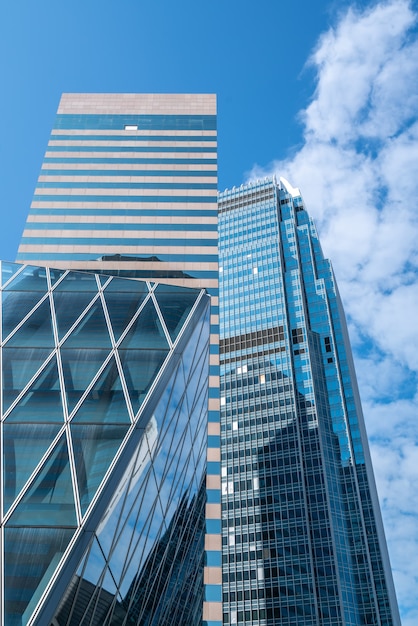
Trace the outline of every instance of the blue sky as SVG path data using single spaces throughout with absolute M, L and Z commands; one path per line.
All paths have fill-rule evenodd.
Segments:
M 306 0 L 259 0 L 257 5 L 235 0 L 213 0 L 207 3 L 164 0 L 72 0 L 71 4 L 49 0 L 16 0 L 0 7 L 0 143 L 2 215 L 0 238 L 0 258 L 14 259 L 61 92 L 216 92 L 218 96 L 219 138 L 219 189 L 276 172 L 301 189 L 307 205 L 318 226 L 325 254 L 332 259 L 347 312 L 391 558 L 404 626 L 418 624 L 418 326 L 417 321 L 418 303 L 418 1 L 355 2 Z

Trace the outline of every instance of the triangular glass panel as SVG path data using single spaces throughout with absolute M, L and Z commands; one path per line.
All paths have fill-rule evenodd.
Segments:
M 73 410 L 90 383 L 99 371 L 109 354 L 109 350 L 91 349 L 68 349 L 64 347 L 60 349 L 66 394 L 69 413 Z
M 120 348 L 124 349 L 128 348 L 133 349 L 143 348 L 158 349 L 164 349 L 168 348 L 168 342 L 151 298 L 145 305 L 139 316 L 135 321 L 133 325 L 121 343 Z
M 56 357 L 54 356 L 47 365 L 6 419 L 7 422 L 24 422 L 28 423 L 35 422 L 37 423 L 54 422 L 62 424 L 64 420 L 63 409 Z
M 159 284 L 154 291 L 156 298 L 172 340 L 175 340 L 182 328 L 201 290 L 168 285 Z
M 63 528 L 44 528 L 40 527 L 30 528 L 6 528 L 4 536 L 4 613 L 4 624 L 15 626 L 27 624 L 42 594 L 45 590 L 74 533 L 74 529 L 67 526 Z
M 122 424 L 130 424 L 130 419 L 115 359 L 112 357 L 108 364 L 83 402 L 73 419 L 73 423 L 79 423 L 102 424 L 107 423 Z
M 37 477 L 28 489 L 25 495 L 9 519 L 8 526 L 46 526 L 50 527 L 59 526 L 76 526 L 77 524 L 67 444 L 65 435 L 63 435 L 40 470 Z
M 148 291 L 146 283 L 138 281 L 133 281 L 117 279 L 112 281 L 104 291 L 104 295 L 112 326 L 116 341 L 118 340 L 147 295 Z
M 98 289 L 95 274 L 87 272 L 82 272 L 70 271 L 55 288 L 56 291 L 81 292 L 88 292 L 92 294 L 97 293 Z
M 42 267 L 26 266 L 24 270 L 17 274 L 9 284 L 5 288 L 5 290 L 20 291 L 38 291 L 45 292 L 48 290 L 48 286 L 46 274 L 46 269 Z
M 116 277 L 112 277 L 112 279 L 105 289 L 105 293 L 113 292 L 114 293 L 129 293 L 136 294 L 148 293 L 148 286 L 145 280 L 136 280 Z M 105 283 L 110 277 L 107 276 L 101 276 Z
M 94 296 L 94 294 L 87 292 L 70 292 L 60 291 L 62 292 L 53 291 L 53 295 L 59 339 L 62 339 L 71 327 L 86 308 Z
M 2 348 L 2 355 L 3 394 L 3 411 L 6 411 L 19 394 L 42 365 L 50 354 L 50 350 L 35 348 Z
M 15 263 L 11 262 L 3 261 L 1 263 L 1 284 L 2 286 L 16 273 L 22 269 L 22 264 Z
M 36 291 L 2 291 L 2 339 L 4 340 L 36 305 L 44 295 L 43 293 Z
M 108 329 L 104 315 L 100 299 L 98 299 L 83 317 L 67 339 L 64 344 L 64 348 L 98 348 L 111 347 L 111 342 Z
M 7 347 L 48 347 L 52 348 L 55 344 L 53 335 L 51 313 L 49 298 L 47 298 L 30 316 L 19 329 L 7 342 Z
M 119 350 L 126 382 L 134 414 L 138 411 L 148 391 L 156 377 L 169 351 L 168 350 Z
M 9 424 L 5 423 L 3 427 L 3 440 L 4 454 L 3 458 L 4 480 L 4 513 L 8 510 L 58 433 L 60 426 L 56 424 Z
M 83 514 L 85 513 L 117 452 L 130 426 L 114 425 L 108 426 L 72 424 L 70 425 L 80 501 Z

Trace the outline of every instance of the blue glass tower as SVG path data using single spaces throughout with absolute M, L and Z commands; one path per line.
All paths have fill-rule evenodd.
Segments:
M 221 421 L 221 448 L 223 575 L 223 624 L 354 626 L 365 624 L 391 626 L 400 624 L 344 315 L 331 265 L 322 254 L 315 227 L 304 206 L 300 193 L 285 181 L 266 180 L 225 191 L 219 197 Z

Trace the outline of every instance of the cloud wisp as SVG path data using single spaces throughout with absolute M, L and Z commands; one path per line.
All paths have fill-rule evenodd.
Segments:
M 349 322 L 379 491 L 400 607 L 404 626 L 418 624 L 418 571 L 418 392 L 418 204 L 418 15 L 407 0 L 392 0 L 360 10 L 350 9 L 338 19 L 338 23 L 321 37 L 309 61 L 316 75 L 316 88 L 310 103 L 299 115 L 305 131 L 303 143 L 291 157 L 265 167 L 255 166 L 250 175 L 251 179 L 273 174 L 284 177 L 301 189 L 310 212 L 317 224 L 325 254 L 332 259 Z

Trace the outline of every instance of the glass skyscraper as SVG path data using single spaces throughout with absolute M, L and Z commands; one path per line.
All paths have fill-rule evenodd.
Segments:
M 223 624 L 354 626 L 368 624 L 389 626 L 400 624 L 344 315 L 331 265 L 323 256 L 315 227 L 304 206 L 300 192 L 285 181 L 266 180 L 225 191 L 219 198 L 221 425 L 222 533 L 223 553 Z

